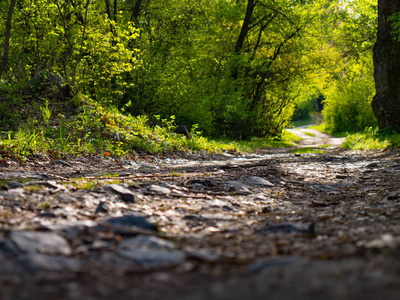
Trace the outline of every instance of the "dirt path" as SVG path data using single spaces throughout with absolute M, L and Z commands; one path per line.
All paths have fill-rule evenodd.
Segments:
M 304 126 L 288 129 L 285 130 L 296 135 L 304 139 L 299 142 L 299 147 L 316 147 L 324 145 L 330 145 L 334 147 L 338 147 L 344 142 L 345 138 L 336 138 L 332 136 L 318 131 L 314 129 L 307 128 L 313 125 L 306 125 Z
M 327 148 L 327 153 L 294 155 L 288 151 L 265 154 L 185 155 L 164 157 L 138 156 L 127 159 L 93 157 L 61 159 L 38 157 L 22 162 L 4 159 L 0 165 L 1 188 L 0 193 L 0 299 L 216 299 L 400 299 L 400 152 L 354 152 L 336 148 Z

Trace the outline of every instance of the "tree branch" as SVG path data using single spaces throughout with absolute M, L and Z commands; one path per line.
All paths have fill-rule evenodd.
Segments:
M 9 52 L 9 42 L 11 34 L 12 18 L 13 13 L 16 0 L 11 0 L 10 7 L 9 5 L 8 15 L 6 23 L 6 34 L 5 39 L 4 52 L 2 61 L 0 65 L 0 79 L 1 77 L 7 64 Z

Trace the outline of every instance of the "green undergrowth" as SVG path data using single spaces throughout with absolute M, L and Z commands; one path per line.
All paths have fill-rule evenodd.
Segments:
M 333 132 L 328 130 L 325 123 L 321 123 L 321 124 L 311 126 L 306 129 L 313 129 L 319 131 L 323 133 L 329 134 L 335 137 L 341 138 L 342 137 L 346 137 L 350 134 L 347 132 Z
M 312 137 L 316 137 L 316 135 L 312 133 L 308 132 L 304 132 L 304 134 L 309 136 Z
M 393 130 L 389 129 L 380 130 L 371 127 L 366 129 L 362 132 L 350 134 L 342 145 L 343 148 L 355 150 L 372 150 L 381 149 L 400 148 L 400 135 Z
M 290 127 L 297 127 L 304 126 L 308 125 L 313 124 L 313 120 L 310 116 L 309 118 L 301 120 L 292 121 L 290 125 Z
M 105 157 L 124 156 L 143 152 L 151 154 L 176 152 L 205 151 L 212 153 L 225 151 L 248 152 L 261 148 L 276 148 L 291 147 L 301 139 L 285 130 L 280 138 L 255 138 L 245 141 L 216 141 L 207 139 L 197 130 L 197 126 L 193 126 L 190 130 L 190 140 L 183 135 L 174 133 L 176 125 L 174 115 L 168 119 L 162 119 L 155 115 L 150 123 L 148 116 L 139 116 L 135 117 L 121 113 L 115 108 L 103 106 L 82 96 L 78 95 L 70 100 L 48 100 L 43 98 L 32 101 L 25 101 L 23 111 L 13 116 L 9 114 L 9 127 L 0 126 L 0 159 L 11 157 L 23 158 L 34 154 L 49 155 L 53 157 L 74 156 L 93 154 L 101 155 Z M 23 108 L 14 107 L 13 110 L 18 111 Z
M 367 127 L 364 131 L 360 132 L 355 132 L 351 133 L 347 132 L 331 132 L 327 130 L 325 124 L 323 124 L 307 127 L 310 129 L 314 129 L 325 133 L 330 134 L 336 137 L 346 137 L 345 142 L 341 146 L 342 148 L 354 150 L 375 150 L 382 149 L 382 150 L 400 147 L 400 134 L 396 133 L 393 129 L 386 129 L 380 130 L 375 127 Z
M 302 148 L 291 150 L 292 153 L 302 154 L 309 153 L 320 153 L 322 154 L 327 152 L 323 150 L 322 150 L 318 147 L 306 147 Z
M 268 148 L 286 148 L 290 147 L 295 146 L 297 142 L 301 140 L 299 137 L 285 130 L 280 138 L 253 138 L 250 140 L 232 142 L 236 149 L 240 151 L 246 152 L 250 152 L 257 149 Z
M 167 120 L 156 117 L 156 125 L 150 123 L 146 116 L 133 117 L 122 114 L 117 109 L 105 107 L 87 99 L 79 102 L 80 106 L 73 114 L 64 114 L 44 100 L 30 109 L 30 114 L 25 122 L 20 122 L 19 126 L 13 130 L 1 131 L 0 144 L 0 159 L 11 155 L 19 157 L 28 156 L 32 154 L 47 154 L 55 156 L 90 154 L 100 154 L 106 157 L 111 156 L 123 156 L 130 153 L 143 151 L 152 154 L 179 151 L 196 151 L 205 150 L 209 152 L 214 152 L 226 150 L 235 150 L 234 144 L 213 142 L 202 136 L 195 126 L 191 128 L 190 133 L 192 138 L 188 140 L 185 136 L 174 133 L 176 126 L 174 116 Z
M 320 123 L 322 124 L 314 125 L 307 127 L 307 129 L 313 129 L 324 133 L 328 133 L 326 129 L 325 123 Z

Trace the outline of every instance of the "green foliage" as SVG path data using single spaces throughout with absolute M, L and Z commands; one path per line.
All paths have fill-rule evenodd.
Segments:
M 77 0 L 72 2 L 62 1 L 36 0 L 38 1 L 21 1 L 15 10 L 9 62 L 9 69 L 6 75 L 6 80 L 14 86 L 19 85 L 27 86 L 41 72 L 53 72 L 62 76 L 65 83 L 71 85 L 75 91 L 80 91 L 90 95 L 94 99 L 107 103 L 118 104 L 123 92 L 131 83 L 126 81 L 126 73 L 130 72 L 141 64 L 137 58 L 138 49 L 130 46 L 132 42 L 138 37 L 138 31 L 134 28 L 133 23 L 125 19 L 122 10 L 117 10 L 116 16 L 109 16 L 105 13 L 104 1 Z
M 176 126 L 174 117 L 167 119 L 158 119 L 160 125 L 150 126 L 146 117 L 142 116 L 134 117 L 121 114 L 115 109 L 106 108 L 93 101 L 86 100 L 86 104 L 82 106 L 82 111 L 69 117 L 59 114 L 55 116 L 50 114 L 51 109 L 47 106 L 38 106 L 38 113 L 31 112 L 38 117 L 30 119 L 28 123 L 23 123 L 17 131 L 8 131 L 7 138 L 1 139 L 1 147 L 8 149 L 20 156 L 28 156 L 34 153 L 45 153 L 55 156 L 62 156 L 66 154 L 78 155 L 89 153 L 99 154 L 106 157 L 126 155 L 136 150 L 151 153 L 178 151 L 194 151 L 205 150 L 211 152 L 235 149 L 232 145 L 213 142 L 202 136 L 194 125 L 190 132 L 192 138 L 188 139 L 184 136 L 174 133 Z M 41 113 L 49 116 L 44 122 L 40 122 L 42 118 Z
M 366 127 L 374 126 L 376 121 L 370 106 L 374 90 L 372 59 L 372 48 L 375 41 L 377 25 L 377 0 L 364 0 L 362 1 L 343 1 L 339 3 L 333 1 L 322 18 L 320 26 L 315 26 L 314 33 L 320 36 L 319 51 L 325 54 L 325 60 L 319 56 L 307 55 L 309 62 L 321 66 L 320 72 L 315 72 L 313 76 L 297 81 L 294 86 L 293 92 L 298 93 L 295 103 L 295 112 L 294 119 L 304 119 L 310 109 L 310 99 L 314 99 L 316 95 L 321 95 L 325 98 L 323 114 L 326 124 L 326 132 L 331 133 L 362 130 Z M 309 43 L 318 43 L 314 39 L 310 38 Z M 318 117 L 318 113 L 313 115 Z M 318 119 L 314 121 L 321 122 Z
M 139 49 L 146 49 L 139 54 L 145 68 L 135 70 L 135 85 L 127 91 L 123 105 L 128 104 L 126 110 L 136 115 L 146 112 L 164 117 L 175 115 L 178 124 L 192 125 L 198 124 L 200 130 L 207 135 L 227 137 L 240 139 L 250 136 L 262 137 L 279 135 L 287 125 L 293 110 L 290 106 L 295 97 L 291 90 L 293 81 L 305 77 L 307 72 L 311 72 L 310 61 L 305 58 L 303 49 L 307 46 L 310 51 L 319 45 L 305 45 L 309 40 L 304 39 L 307 30 L 311 30 L 317 21 L 320 5 L 319 1 L 315 1 L 311 4 L 269 0 L 257 1 L 252 19 L 254 23 L 249 30 L 240 53 L 236 52 L 235 47 L 241 28 L 246 10 L 246 2 L 218 1 L 181 1 L 172 0 L 152 2 L 145 6 L 139 23 L 141 37 L 136 41 Z
M 247 152 L 251 152 L 258 149 L 273 148 L 287 148 L 295 146 L 297 142 L 301 140 L 299 137 L 285 130 L 284 130 L 281 138 L 251 138 L 250 140 L 246 140 L 231 142 L 233 146 L 240 151 Z
M 329 87 L 325 91 L 326 98 L 323 113 L 325 120 L 326 131 L 330 133 L 350 131 L 351 132 L 362 131 L 365 127 L 375 126 L 377 122 L 375 118 L 370 104 L 375 92 L 375 87 L 372 72 L 372 61 L 365 62 L 355 62 L 348 66 L 345 74 Z
M 45 105 L 40 107 L 40 110 L 42 114 L 43 118 L 43 120 L 46 126 L 50 123 L 49 122 L 52 112 L 52 109 L 49 108 L 49 104 L 47 99 L 45 99 Z
M 304 134 L 309 136 L 312 137 L 316 137 L 316 135 L 312 133 L 308 132 L 304 132 Z
M 37 151 L 61 155 L 66 152 L 123 155 L 135 148 L 154 153 L 183 149 L 214 151 L 226 146 L 208 140 L 204 136 L 241 139 L 279 137 L 288 125 L 292 115 L 294 120 L 308 117 L 311 113 L 320 111 L 315 102 L 316 95 L 324 95 L 327 99 L 324 113 L 328 131 L 359 130 L 375 124 L 369 106 L 373 89 L 372 68 L 370 53 L 375 38 L 376 26 L 376 0 L 350 1 L 307 1 L 257 0 L 248 27 L 244 28 L 247 1 L 186 0 L 142 1 L 139 10 L 132 10 L 133 1 L 80 1 L 20 0 L 15 8 L 8 66 L 0 82 L 0 129 L 9 137 L 2 142 L 22 156 Z M 191 128 L 193 139 L 189 140 L 172 132 L 176 123 Z M 9 7 L 3 0 L 0 4 L 0 13 L 5 16 Z M 241 44 L 239 38 L 243 29 L 247 32 Z M 4 21 L 0 26 L 0 31 L 5 32 Z M 62 76 L 63 83 L 56 78 Z
M 349 134 L 349 132 L 335 132 L 333 133 L 329 131 L 328 130 L 325 123 L 321 123 L 321 124 L 310 126 L 309 125 L 308 129 L 312 129 L 325 133 L 332 135 L 335 137 L 341 138 L 342 137 L 347 137 Z
M 313 118 L 312 120 L 310 116 L 309 118 L 300 120 L 298 121 L 292 121 L 289 126 L 289 128 L 304 126 L 308 125 L 313 124 Z
M 358 1 L 342 1 L 344 3 L 341 9 L 338 8 L 337 12 L 334 16 L 337 22 L 335 28 L 330 28 L 337 37 L 335 40 L 345 57 L 357 58 L 362 57 L 371 52 L 376 40 L 377 23 L 378 15 L 377 11 L 378 1 L 376 0 L 360 0 Z
M 343 148 L 355 150 L 373 150 L 377 149 L 400 148 L 400 135 L 393 130 L 389 129 L 379 130 L 373 127 L 370 127 L 361 132 L 349 135 L 346 140 L 342 145 Z
M 322 154 L 327 152 L 319 148 L 311 147 L 305 147 L 303 148 L 295 149 L 290 152 L 298 154 L 313 153 L 317 153 Z
M 297 102 L 295 103 L 294 112 L 292 117 L 292 121 L 309 120 L 307 119 L 311 120 L 311 113 L 316 112 L 318 109 L 315 99 L 311 98 L 307 100 L 302 102 Z

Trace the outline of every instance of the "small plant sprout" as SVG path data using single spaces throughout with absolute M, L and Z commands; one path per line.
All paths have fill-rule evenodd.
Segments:
M 49 104 L 47 98 L 45 101 L 45 104 L 39 108 L 42 114 L 43 120 L 46 126 L 47 125 L 48 125 L 50 119 L 52 114 L 52 109 L 49 108 Z

